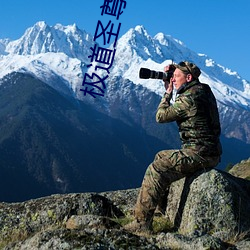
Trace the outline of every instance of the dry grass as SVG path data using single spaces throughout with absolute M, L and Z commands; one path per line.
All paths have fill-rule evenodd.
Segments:
M 237 244 L 236 243 L 250 238 L 250 231 L 246 231 L 248 232 L 244 232 L 233 235 L 226 243 L 233 245 Z

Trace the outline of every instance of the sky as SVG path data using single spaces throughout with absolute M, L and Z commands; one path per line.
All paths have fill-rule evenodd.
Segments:
M 78 27 L 94 35 L 98 20 L 104 23 L 110 20 L 116 23 L 120 22 L 121 26 L 120 35 L 121 35 L 138 25 L 143 25 L 147 31 L 149 35 L 153 36 L 160 32 L 171 36 L 181 41 L 190 49 L 198 53 L 206 54 L 217 63 L 236 72 L 246 80 L 250 81 L 250 0 L 156 0 L 152 1 L 138 0 L 126 0 L 127 5 L 123 13 L 118 21 L 112 16 L 102 16 L 100 6 L 104 4 L 104 0 L 35 0 L 0 0 L 0 39 L 7 38 L 14 40 L 20 38 L 24 33 L 27 28 L 32 26 L 39 21 L 45 21 L 48 25 L 53 26 L 58 23 L 65 25 L 77 24 Z

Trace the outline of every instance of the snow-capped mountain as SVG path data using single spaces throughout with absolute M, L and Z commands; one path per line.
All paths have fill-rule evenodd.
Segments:
M 92 36 L 84 31 L 79 29 L 75 24 L 67 26 L 63 26 L 60 24 L 56 24 L 55 26 L 51 27 L 42 21 L 37 23 L 32 27 L 27 29 L 22 37 L 18 40 L 9 42 L 6 48 L 6 52 L 10 54 L 25 55 L 35 55 L 43 53 L 51 52 L 55 52 L 57 53 L 61 52 L 72 58 L 77 58 L 82 61 L 87 61 L 87 56 L 86 52 L 93 44 L 93 40 Z
M 230 119 L 230 124 L 237 120 L 238 112 L 245 110 L 248 115 L 250 108 L 250 83 L 231 70 L 216 63 L 206 55 L 197 53 L 187 48 L 184 43 L 170 36 L 162 33 L 158 33 L 153 37 L 149 35 L 143 26 L 138 26 L 132 28 L 119 39 L 117 43 L 117 49 L 114 62 L 109 75 L 105 98 L 99 100 L 104 106 L 106 110 L 112 116 L 110 108 L 118 95 L 126 102 L 128 102 L 127 94 L 126 90 L 118 88 L 114 94 L 114 86 L 110 83 L 122 80 L 127 79 L 132 87 L 133 84 L 144 87 L 148 91 L 156 93 L 160 97 L 164 92 L 162 80 L 140 79 L 138 72 L 141 67 L 146 67 L 153 70 L 162 71 L 164 66 L 172 62 L 177 63 L 184 60 L 191 61 L 198 65 L 201 69 L 202 73 L 200 77 L 201 81 L 207 83 L 211 86 L 219 104 L 221 116 L 226 119 Z M 32 27 L 28 28 L 24 34 L 20 39 L 13 41 L 6 39 L 0 40 L 0 65 L 1 67 L 0 78 L 14 71 L 21 72 L 27 72 L 60 91 L 74 96 L 79 99 L 88 102 L 93 97 L 85 98 L 80 90 L 84 73 L 90 70 L 86 67 L 90 62 L 89 56 L 91 52 L 90 48 L 94 46 L 93 37 L 80 29 L 75 25 L 64 26 L 57 24 L 51 27 L 44 22 L 38 22 Z M 245 124 L 240 135 L 250 141 L 250 128 Z M 127 108 L 130 113 L 133 108 L 134 104 L 130 103 L 132 106 Z M 240 137 L 231 132 L 230 132 L 232 137 Z M 138 93 L 138 102 L 141 97 Z M 243 116 L 242 123 L 246 122 Z
M 200 79 L 203 82 L 207 83 L 212 87 L 213 91 L 216 96 L 218 101 L 226 104 L 237 105 L 250 109 L 250 83 L 240 77 L 237 73 L 217 64 L 207 56 L 203 54 L 198 54 L 188 49 L 182 42 L 175 39 L 170 36 L 159 33 L 153 37 L 149 36 L 147 32 L 143 26 L 138 26 L 133 29 L 131 29 L 119 39 L 119 46 L 115 63 L 112 74 L 117 75 L 121 75 L 126 78 L 137 84 L 141 84 L 153 91 L 161 95 L 164 91 L 162 81 L 156 81 L 141 79 L 138 76 L 139 67 L 144 67 L 159 71 L 162 71 L 165 66 L 172 62 L 177 63 L 185 60 L 193 62 L 199 66 L 202 72 Z
M 77 94 L 77 87 L 82 81 L 85 66 L 84 62 L 87 62 L 88 58 L 88 54 L 86 52 L 94 44 L 92 36 L 81 30 L 75 25 L 63 26 L 59 23 L 52 27 L 48 26 L 45 22 L 38 22 L 32 27 L 27 29 L 23 36 L 19 39 L 14 41 L 10 41 L 6 39 L 0 41 L 0 66 L 3 69 L 0 74 L 0 78 L 14 71 L 21 72 L 29 72 L 41 80 L 43 80 L 55 88 L 64 92 L 73 90 Z M 66 85 L 57 86 L 58 78 L 62 80 Z
M 200 80 L 209 84 L 212 88 L 219 102 L 227 105 L 240 106 L 246 109 L 250 109 L 250 83 L 231 70 L 215 63 L 212 59 L 203 54 L 198 54 L 190 50 L 180 41 L 162 33 L 158 33 L 152 38 L 143 26 L 137 26 L 131 29 L 118 40 L 118 46 L 114 63 L 110 74 L 111 78 L 117 76 L 121 76 L 131 81 L 136 84 L 140 84 L 152 91 L 160 95 L 164 92 L 162 81 L 140 79 L 138 75 L 140 67 L 146 67 L 158 71 L 162 71 L 164 66 L 172 62 L 177 63 L 184 60 L 191 61 L 195 63 L 201 68 L 202 72 Z M 0 77 L 5 75 L 14 71 L 27 72 L 31 72 L 40 79 L 50 81 L 52 75 L 61 78 L 69 89 L 74 91 L 76 96 L 81 99 L 79 89 L 82 82 L 83 75 L 87 70 L 86 66 L 89 62 L 90 48 L 94 46 L 93 37 L 80 29 L 75 25 L 64 26 L 57 24 L 52 27 L 43 22 L 38 22 L 32 27 L 27 29 L 23 36 L 19 39 L 14 41 L 4 40 L 0 40 L 0 64 L 1 68 Z
M 75 25 L 64 26 L 60 25 L 49 26 L 44 22 L 39 22 L 29 28 L 19 40 L 0 39 L 0 167 L 0 183 L 2 187 L 11 186 L 16 198 L 20 199 L 21 192 L 24 199 L 53 192 L 73 192 L 94 190 L 130 188 L 140 184 L 147 164 L 151 161 L 157 151 L 170 148 L 178 148 L 180 143 L 176 124 L 159 125 L 155 121 L 155 111 L 164 92 L 162 80 L 139 79 L 139 69 L 144 66 L 161 72 L 165 65 L 186 60 L 192 61 L 202 69 L 201 81 L 209 84 L 217 98 L 221 118 L 223 154 L 220 168 L 224 168 L 230 163 L 236 163 L 250 156 L 250 83 L 240 77 L 237 73 L 217 64 L 207 56 L 195 53 L 187 48 L 182 42 L 167 35 L 160 33 L 152 37 L 142 25 L 131 29 L 118 40 L 114 63 L 106 82 L 107 86 L 104 97 L 96 98 L 85 96 L 80 90 L 85 72 L 91 71 L 89 56 L 94 45 L 92 36 L 81 30 Z M 100 69 L 98 73 L 105 75 L 106 71 Z

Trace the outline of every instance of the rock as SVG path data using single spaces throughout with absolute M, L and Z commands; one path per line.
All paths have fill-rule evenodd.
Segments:
M 110 192 L 104 192 L 99 194 L 102 195 L 108 199 L 112 201 L 112 203 L 120 209 L 123 213 L 128 214 L 132 214 L 134 209 L 134 206 L 136 202 L 138 194 L 140 189 L 138 188 L 135 189 L 123 190 L 114 191 Z
M 76 230 L 59 229 L 55 230 L 50 230 L 42 231 L 21 242 L 13 244 L 9 244 L 4 250 L 25 250 L 29 249 L 36 250 L 69 250 L 76 249 L 87 250 L 108 249 L 112 250 L 125 249 L 132 250 L 136 249 L 149 250 L 156 250 L 160 249 L 154 244 L 149 241 L 144 237 L 140 237 L 120 230 L 106 230 L 100 229 L 92 230 L 86 229 L 80 230 Z
M 30 249 L 34 250 L 83 249 L 159 249 L 163 250 L 174 249 L 249 249 L 249 238 L 250 220 L 249 216 L 250 200 L 250 181 L 235 177 L 227 173 L 215 170 L 197 172 L 194 176 L 180 180 L 172 184 L 169 191 L 166 214 L 175 227 L 175 233 L 158 232 L 152 235 L 135 235 L 124 230 L 120 224 L 125 215 L 131 215 L 140 189 L 122 190 L 102 193 L 98 194 L 94 193 L 55 195 L 19 203 L 0 203 L 0 249 L 9 250 Z
M 122 227 L 120 225 L 109 218 L 107 217 L 92 215 L 74 215 L 70 217 L 70 218 L 66 223 L 66 228 L 69 229 L 76 229 L 93 228 L 104 228 L 108 229 L 113 228 L 118 228 Z
M 239 163 L 233 166 L 229 171 L 230 174 L 235 176 L 238 177 L 243 178 L 249 180 L 250 180 L 250 158 L 246 160 L 243 160 Z
M 220 250 L 227 249 L 228 245 L 223 242 L 218 238 L 208 235 L 204 235 L 200 237 L 189 237 L 181 235 L 181 234 L 168 233 L 166 234 L 160 234 L 157 238 L 158 245 L 161 249 L 167 247 L 171 249 L 193 250 L 200 250 L 207 249 Z
M 250 181 L 238 178 L 224 172 L 213 169 L 213 170 L 205 172 L 202 171 L 189 178 L 179 180 L 171 185 L 168 197 L 168 205 L 166 210 L 166 214 L 181 234 L 188 236 L 195 235 L 202 236 L 200 235 L 209 234 L 226 241 L 236 235 L 250 230 L 250 219 L 249 215 L 250 207 Z
M 0 203 L 0 249 L 2 244 L 10 242 L 16 239 L 22 240 L 46 228 L 57 228 L 64 227 L 69 218 L 74 215 L 89 215 L 102 216 L 112 218 L 118 218 L 124 215 L 122 211 L 112 204 L 110 200 L 98 194 L 84 193 L 86 194 L 77 194 L 55 195 L 20 203 Z
M 237 250 L 249 250 L 250 248 L 250 240 L 248 239 L 249 240 L 244 240 L 236 243 L 236 246 Z

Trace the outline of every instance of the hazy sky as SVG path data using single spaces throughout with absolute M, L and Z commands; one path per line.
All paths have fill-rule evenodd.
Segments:
M 216 62 L 237 72 L 244 78 L 250 81 L 250 4 L 250 0 L 156 0 L 152 1 L 134 0 L 127 0 L 127 6 L 120 18 L 121 26 L 120 35 L 124 34 L 129 28 L 133 28 L 137 25 L 143 25 L 152 37 L 156 34 L 162 32 L 182 41 L 187 47 L 196 52 L 206 54 Z M 0 0 L 0 38 L 18 39 L 24 32 L 27 28 L 32 26 L 38 21 L 43 21 L 52 26 L 58 23 L 65 25 L 76 23 L 78 27 L 94 34 L 98 20 L 105 20 L 101 13 L 100 6 L 104 4 L 104 0 L 36 0 Z M 108 18 L 115 21 L 113 17 Z

